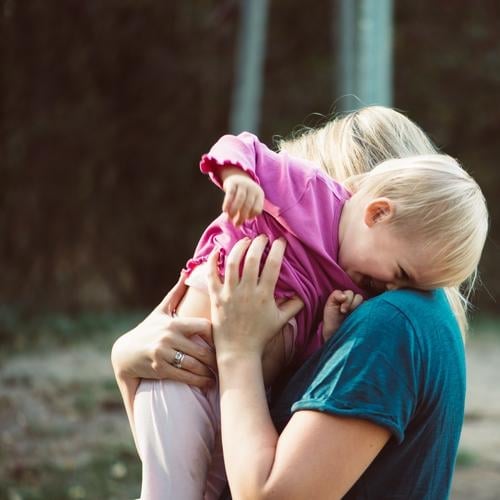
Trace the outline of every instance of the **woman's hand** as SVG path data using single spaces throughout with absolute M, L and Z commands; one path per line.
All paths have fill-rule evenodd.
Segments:
M 275 240 L 271 246 L 260 276 L 259 272 L 262 256 L 268 241 L 266 236 L 262 235 L 253 240 L 247 239 L 240 240 L 233 248 L 226 259 L 226 270 L 224 284 L 220 279 L 217 268 L 218 255 L 215 251 L 209 258 L 209 275 L 208 279 L 213 335 L 218 358 L 230 354 L 242 354 L 253 353 L 261 356 L 266 345 L 286 323 L 289 319 L 299 312 L 303 305 L 301 299 L 295 298 L 277 306 L 274 297 L 274 291 L 278 277 L 285 249 L 285 243 L 282 239 Z M 244 264 L 240 275 L 240 270 L 243 260 Z
M 115 342 L 112 352 L 112 362 L 117 378 L 135 378 L 168 379 L 174 380 L 203 388 L 213 383 L 213 375 L 210 369 L 216 370 L 215 352 L 207 346 L 200 345 L 191 339 L 194 335 L 201 335 L 211 344 L 211 326 L 209 320 L 198 318 L 180 318 L 172 317 L 166 313 L 176 308 L 174 302 L 179 300 L 179 286 L 184 285 L 180 281 L 147 318 L 132 330 L 122 336 Z M 174 367 L 173 363 L 176 350 L 185 354 L 181 368 Z
M 193 335 L 200 335 L 211 344 L 211 325 L 208 320 L 200 318 L 187 318 L 171 317 L 187 290 L 182 274 L 180 280 L 148 317 L 135 328 L 119 338 L 113 345 L 111 359 L 118 387 L 122 396 L 136 446 L 139 451 L 134 420 L 134 399 L 141 378 L 156 379 L 169 379 L 206 389 L 215 382 L 211 368 L 215 371 L 216 364 L 214 351 L 207 345 L 200 345 L 192 340 Z M 180 360 L 175 359 L 180 352 Z

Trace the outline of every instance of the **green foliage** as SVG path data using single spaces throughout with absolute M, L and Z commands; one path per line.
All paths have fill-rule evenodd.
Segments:
M 476 454 L 468 450 L 464 449 L 459 449 L 459 450 L 456 461 L 456 466 L 459 467 L 468 467 L 476 464 L 478 460 L 478 458 Z
M 141 476 L 140 463 L 134 450 L 127 447 L 110 447 L 102 446 L 89 461 L 77 466 L 70 463 L 66 466 L 56 466 L 40 464 L 33 466 L 19 464 L 10 470 L 10 479 L 0 481 L 0 491 L 7 492 L 7 499 L 38 500 L 50 499 L 55 500 L 111 499 L 119 500 L 138 497 L 140 493 L 139 485 Z
M 0 305 L 0 343 L 4 354 L 8 351 L 33 350 L 43 347 L 63 346 L 89 340 L 99 341 L 109 344 L 111 338 L 129 330 L 145 317 L 145 312 L 98 312 L 88 311 L 71 314 L 66 312 L 41 312 L 29 313 L 19 307 Z M 110 344 L 105 346 L 111 348 Z

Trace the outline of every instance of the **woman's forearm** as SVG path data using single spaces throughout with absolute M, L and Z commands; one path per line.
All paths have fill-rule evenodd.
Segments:
M 208 281 L 211 304 L 211 315 L 213 335 L 216 349 L 220 388 L 221 418 L 221 427 L 225 467 L 234 500 L 258 500 L 275 496 L 273 489 L 273 471 L 278 442 L 278 435 L 270 417 L 262 374 L 262 355 L 266 345 L 304 305 L 299 299 L 294 299 L 277 306 L 274 297 L 274 291 L 286 245 L 281 238 L 273 242 L 262 270 L 259 275 L 260 264 L 268 241 L 267 237 L 261 235 L 254 240 L 243 239 L 236 243 L 226 258 L 226 270 L 223 283 L 218 272 L 218 253 L 214 252 L 210 255 L 208 263 L 209 268 Z M 240 268 L 244 256 L 246 264 Z
M 256 499 L 263 498 L 275 458 L 278 435 L 270 417 L 262 375 L 262 363 L 259 355 L 246 355 L 245 357 L 228 354 L 218 358 L 219 377 L 220 381 L 221 424 L 225 463 L 232 494 L 235 499 Z

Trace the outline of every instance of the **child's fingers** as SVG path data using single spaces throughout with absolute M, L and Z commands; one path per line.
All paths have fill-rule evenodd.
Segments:
M 252 218 L 257 216 L 261 214 L 263 209 L 263 205 L 264 197 L 257 194 L 254 198 L 252 205 L 250 214 L 249 218 Z
M 229 214 L 232 209 L 232 204 L 233 204 L 237 189 L 237 185 L 233 184 L 229 184 L 225 190 L 225 195 L 223 203 L 222 210 L 223 212 L 227 212 Z
M 246 190 L 240 186 L 236 184 L 229 184 L 223 204 L 222 210 L 228 214 L 228 216 L 234 221 L 232 222 L 236 224 L 238 214 L 245 200 L 246 196 Z
M 355 295 L 351 304 L 350 311 L 352 311 L 358 307 L 363 301 L 363 297 L 359 294 L 355 294 Z
M 239 223 L 242 223 L 247 220 L 251 218 L 252 214 L 253 206 L 255 199 L 255 195 L 253 195 L 249 193 L 246 198 L 243 206 L 240 210 L 239 215 Z
M 344 314 L 350 313 L 360 305 L 363 301 L 363 297 L 359 294 L 354 294 L 354 292 L 350 290 L 346 290 L 343 292 L 345 299 L 340 307 L 340 311 Z
M 334 290 L 330 295 L 327 301 L 328 304 L 338 306 L 346 300 L 346 298 L 342 290 Z
M 263 206 L 263 197 L 258 192 L 254 192 L 256 193 L 249 194 L 246 201 L 246 207 L 248 208 L 248 212 L 245 213 L 245 220 L 251 219 L 261 214 Z
M 340 310 L 340 305 L 344 302 L 346 298 L 342 290 L 334 290 L 329 296 L 326 301 L 324 311 L 324 315 L 333 313 L 337 314 Z
M 262 213 L 264 208 L 264 203 L 265 199 L 263 191 L 258 198 L 257 201 L 256 205 L 256 209 L 257 215 Z
M 350 310 L 351 304 L 354 298 L 354 292 L 350 290 L 345 290 L 344 289 L 343 294 L 345 298 L 340 306 L 340 312 L 343 314 L 347 314 Z
M 255 188 L 253 191 L 251 210 L 250 217 L 252 218 L 256 216 L 261 214 L 263 210 L 264 200 L 264 192 L 259 186 L 255 186 Z
M 236 226 L 240 226 L 246 219 L 240 210 L 233 218 L 233 224 Z
M 230 212 L 229 210 L 228 213 L 233 219 L 233 224 L 237 225 L 241 224 L 241 211 L 244 206 L 247 195 L 247 190 L 240 186 L 237 190 L 230 208 Z

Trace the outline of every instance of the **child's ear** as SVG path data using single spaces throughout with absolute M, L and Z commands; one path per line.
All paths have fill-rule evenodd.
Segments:
M 392 201 L 387 198 L 377 198 L 373 200 L 365 207 L 364 220 L 368 227 L 371 227 L 378 222 L 387 221 L 391 218 L 394 213 L 394 205 Z

